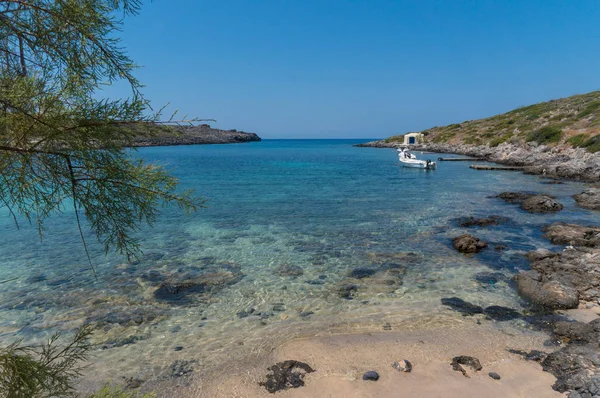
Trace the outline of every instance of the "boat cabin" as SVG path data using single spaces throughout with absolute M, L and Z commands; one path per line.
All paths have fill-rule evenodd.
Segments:
M 404 145 L 412 145 L 416 144 L 424 142 L 423 141 L 423 134 L 421 133 L 409 133 L 404 135 Z

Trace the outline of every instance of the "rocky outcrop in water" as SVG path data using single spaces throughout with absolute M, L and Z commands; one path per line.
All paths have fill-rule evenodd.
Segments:
M 476 253 L 480 251 L 488 245 L 486 242 L 480 240 L 480 239 L 468 234 L 465 234 L 460 236 L 453 239 L 453 247 L 457 250 L 462 253 L 469 254 Z
M 573 196 L 579 206 L 585 208 L 593 210 L 600 210 L 600 188 L 588 188 L 581 193 Z
M 540 195 L 522 192 L 504 192 L 496 196 L 496 197 L 501 199 L 508 203 L 515 204 L 519 204 L 522 209 L 531 213 L 553 213 L 562 210 L 564 206 L 549 195 Z
M 495 147 L 460 144 L 455 145 L 439 143 L 422 144 L 413 146 L 414 150 L 442 153 L 452 153 L 481 158 L 497 163 L 510 166 L 523 166 L 526 173 L 543 175 L 551 177 L 593 182 L 600 181 L 600 153 L 589 153 L 586 149 L 567 146 L 553 146 L 539 145 L 533 141 L 529 143 L 519 144 L 503 143 Z M 375 141 L 357 145 L 362 147 L 393 148 L 399 147 L 396 142 Z
M 544 227 L 545 237 L 555 244 L 560 244 L 576 246 L 595 247 L 600 247 L 600 227 L 587 227 L 574 224 L 558 223 L 554 223 L 554 224 Z
M 523 272 L 515 277 L 519 293 L 533 302 L 552 309 L 565 308 L 577 308 L 580 299 L 589 302 L 597 302 L 600 297 L 600 252 L 597 248 L 578 247 L 558 253 L 539 254 L 531 260 L 531 271 Z
M 536 195 L 528 198 L 524 200 L 521 204 L 521 208 L 531 213 L 551 213 L 559 211 L 563 209 L 563 205 L 558 202 L 552 198 L 548 196 L 542 195 Z

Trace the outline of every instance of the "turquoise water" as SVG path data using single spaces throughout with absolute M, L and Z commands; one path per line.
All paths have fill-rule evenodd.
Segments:
M 0 284 L 0 335 L 5 342 L 19 338 L 36 343 L 56 330 L 68 332 L 88 321 L 99 325 L 93 339 L 104 349 L 98 351 L 99 376 L 112 377 L 119 373 L 145 371 L 155 375 L 176 358 L 199 359 L 203 366 L 219 364 L 234 346 L 237 353 L 258 353 L 284 339 L 306 335 L 354 330 L 382 330 L 382 326 L 441 325 L 467 321 L 440 305 L 440 298 L 457 296 L 480 305 L 502 305 L 522 310 L 523 304 L 509 283 L 481 284 L 472 278 L 478 272 L 501 272 L 508 278 L 527 266 L 522 254 L 537 247 L 555 248 L 542 237 L 541 226 L 556 221 L 599 223 L 599 214 L 576 207 L 571 196 L 585 186 L 579 183 L 548 185 L 544 179 L 519 173 L 475 171 L 468 168 L 469 162 L 441 162 L 435 172 L 397 167 L 396 152 L 390 149 L 355 148 L 353 140 L 268 140 L 250 144 L 144 148 L 137 155 L 169 166 L 185 188 L 193 188 L 208 200 L 207 207 L 188 217 L 175 209 L 165 209 L 154 228 L 144 228 L 139 236 L 145 253 L 138 262 L 128 263 L 116 255 L 105 256 L 98 244 L 91 247 L 99 279 L 95 281 L 86 262 L 70 210 L 48 221 L 44 238 L 41 243 L 34 227 L 24 224 L 18 230 L 6 212 L 0 212 L 0 281 L 9 281 Z M 470 231 L 490 243 L 490 249 L 469 258 L 451 248 L 451 238 L 467 231 L 455 224 L 456 217 L 500 215 L 510 220 L 499 226 Z M 553 194 L 566 208 L 555 215 L 529 214 L 492 196 L 504 191 L 527 191 Z M 198 282 L 202 287 L 166 297 L 155 292 L 163 283 Z M 368 277 L 351 272 L 360 267 L 367 268 Z M 506 251 L 493 250 L 495 245 L 506 245 Z M 435 159 L 440 155 L 418 155 L 425 159 Z

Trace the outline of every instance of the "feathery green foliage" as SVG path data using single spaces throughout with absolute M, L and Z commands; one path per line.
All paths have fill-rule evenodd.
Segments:
M 17 223 L 19 215 L 36 224 L 41 236 L 45 219 L 69 206 L 75 209 L 74 221 L 79 227 L 84 247 L 87 253 L 80 214 L 85 215 L 90 227 L 107 250 L 114 249 L 129 257 L 138 253 L 140 247 L 133 234 L 143 222 L 152 223 L 156 218 L 161 204 L 175 204 L 188 212 L 202 206 L 203 201 L 192 196 L 191 192 L 179 192 L 177 180 L 160 166 L 142 161 L 126 148 L 134 131 L 125 126 L 141 126 L 174 121 L 160 122 L 161 112 L 154 112 L 140 91 L 140 84 L 133 74 L 136 65 L 127 57 L 116 36 L 121 24 L 120 16 L 136 14 L 140 5 L 140 0 L 0 0 L 0 206 L 8 208 Z M 95 99 L 94 94 L 103 85 L 112 83 L 124 79 L 131 87 L 131 99 L 113 101 Z
M 90 348 L 87 338 L 92 330 L 88 328 L 82 328 L 75 335 L 70 343 L 65 346 L 57 346 L 60 335 L 56 334 L 52 336 L 45 346 L 39 347 L 21 346 L 20 343 L 15 343 L 5 348 L 0 349 L 0 398 L 24 398 L 47 397 L 59 397 L 73 395 L 72 381 L 81 374 L 82 367 L 78 364 L 85 359 Z

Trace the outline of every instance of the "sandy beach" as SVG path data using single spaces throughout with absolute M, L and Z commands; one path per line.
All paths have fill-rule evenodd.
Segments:
M 463 326 L 452 329 L 413 330 L 319 337 L 291 341 L 274 350 L 270 355 L 254 360 L 235 359 L 236 370 L 225 372 L 217 370 L 212 374 L 204 374 L 193 380 L 188 387 L 162 386 L 165 390 L 178 391 L 176 396 L 187 397 L 416 397 L 558 397 L 563 395 L 550 388 L 556 379 L 550 374 L 543 371 L 538 363 L 524 360 L 520 356 L 510 353 L 507 349 L 543 349 L 543 341 L 548 337 L 544 333 L 532 332 L 525 334 L 511 327 L 488 324 Z M 258 384 L 266 379 L 267 367 L 290 358 L 309 364 L 316 371 L 306 375 L 304 387 L 282 391 L 271 394 Z M 478 372 L 466 367 L 468 378 L 451 368 L 452 357 L 466 355 L 478 358 L 484 368 Z M 390 365 L 403 359 L 409 360 L 414 367 L 410 373 L 400 372 Z M 377 371 L 381 378 L 377 381 L 362 381 L 362 374 L 372 370 Z M 501 380 L 493 380 L 488 372 L 496 372 L 501 376 Z

